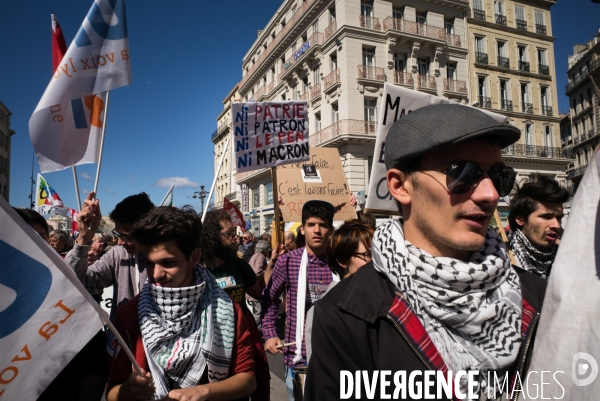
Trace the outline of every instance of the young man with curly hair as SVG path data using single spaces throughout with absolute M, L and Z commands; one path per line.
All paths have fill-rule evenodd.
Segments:
M 304 336 L 299 334 L 304 331 L 304 318 L 306 312 L 312 304 L 322 297 L 333 279 L 332 273 L 327 264 L 325 254 L 328 241 L 333 228 L 334 207 L 329 203 L 324 201 L 312 200 L 305 203 L 302 210 L 302 219 L 301 232 L 306 242 L 304 246 L 278 257 L 271 278 L 263 294 L 262 305 L 264 316 L 262 324 L 262 330 L 266 340 L 265 349 L 272 354 L 283 353 L 286 370 L 286 385 L 288 389 L 288 397 L 290 401 L 294 401 L 294 386 L 293 379 L 295 367 L 307 364 Z M 285 343 L 296 342 L 295 345 L 284 347 L 276 332 L 275 324 L 281 295 L 287 288 L 287 301 Z M 304 304 L 298 302 L 299 283 L 309 295 L 302 298 L 306 300 Z M 305 272 L 306 282 L 300 283 L 299 276 L 301 271 Z
M 158 207 L 137 222 L 131 235 L 142 248 L 149 280 L 138 295 L 118 310 L 115 327 L 127 342 L 143 372 L 143 377 L 132 371 L 131 363 L 123 351 L 115 347 L 111 356 L 113 360 L 107 391 L 107 401 L 161 399 L 194 400 L 246 400 L 256 387 L 250 337 L 242 311 L 219 286 L 208 270 L 199 264 L 201 252 L 200 248 L 201 218 L 190 208 Z

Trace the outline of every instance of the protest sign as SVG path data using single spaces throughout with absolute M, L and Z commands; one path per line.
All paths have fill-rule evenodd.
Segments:
M 306 101 L 289 101 L 291 102 L 232 103 L 233 134 L 236 166 L 238 173 L 304 161 L 309 159 L 309 134 Z
M 246 230 L 246 224 L 244 220 L 243 215 L 240 211 L 229 199 L 225 197 L 223 204 L 223 209 L 230 215 L 232 220 L 232 224 L 241 228 L 242 230 Z
M 531 399 L 537 388 L 543 388 L 542 392 L 544 399 L 559 399 L 585 401 L 597 400 L 600 393 L 599 365 L 600 355 L 600 311 L 598 307 L 600 300 L 600 246 L 598 239 L 600 219 L 599 209 L 600 195 L 600 154 L 597 149 L 574 196 L 567 226 L 562 237 L 559 249 L 551 270 L 533 350 L 532 358 L 527 377 L 522 377 L 523 381 L 528 380 L 524 387 L 529 393 L 523 395 Z
M 381 102 L 380 114 L 374 151 L 373 162 L 366 201 L 365 212 L 388 214 L 399 214 L 396 203 L 389 193 L 386 180 L 385 153 L 385 140 L 390 128 L 396 120 L 417 109 L 436 104 L 445 104 L 454 103 L 453 101 L 417 91 L 386 83 L 384 87 L 383 98 Z M 484 110 L 481 110 L 501 122 L 505 122 L 506 116 Z
M 338 149 L 316 147 L 311 149 L 310 159 L 306 162 L 290 164 L 279 167 L 277 171 L 278 192 L 282 197 L 284 204 L 280 208 L 284 222 L 296 222 L 301 221 L 302 208 L 305 201 L 318 199 L 330 202 L 336 210 L 334 221 L 343 221 L 357 217 L 354 207 L 349 204 L 351 196 L 345 174 L 342 167 Z
M 70 361 L 102 327 L 109 317 L 87 292 L 74 273 L 54 250 L 32 229 L 18 215 L 4 199 L 0 198 L 0 268 L 0 373 L 0 400 L 35 400 Z

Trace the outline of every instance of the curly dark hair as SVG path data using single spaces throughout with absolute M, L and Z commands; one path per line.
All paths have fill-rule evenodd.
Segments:
M 319 206 L 312 206 L 310 207 L 303 208 L 302 213 L 302 225 L 304 225 L 308 219 L 313 218 L 317 218 L 325 222 L 327 222 L 330 227 L 333 225 L 333 215 L 325 207 Z
M 114 209 L 109 215 L 110 218 L 113 222 L 122 224 L 135 223 L 142 217 L 152 210 L 155 207 L 148 195 L 144 192 L 127 197 L 117 204 Z
M 169 206 L 156 207 L 140 219 L 135 225 L 132 234 L 132 238 L 139 244 L 144 247 L 153 246 L 173 240 L 174 240 L 186 259 L 190 258 L 194 249 L 200 248 L 200 242 L 202 227 L 202 222 L 200 217 L 191 206 L 187 205 L 180 209 Z
M 202 229 L 201 240 L 202 262 L 205 264 L 216 256 L 225 260 L 236 256 L 234 252 L 222 244 L 220 223 L 224 221 L 232 223 L 231 217 L 225 210 L 220 209 L 218 210 L 211 210 L 206 214 Z
M 367 251 L 371 252 L 372 240 L 375 229 L 371 226 L 364 223 L 356 219 L 347 221 L 333 232 L 329 239 L 326 255 L 327 255 L 328 265 L 332 271 L 342 278 L 343 268 L 339 263 L 347 264 L 358 248 L 360 243 L 364 245 Z
M 510 206 L 510 210 L 508 218 L 511 231 L 521 227 L 517 224 L 516 219 L 519 216 L 527 220 L 532 213 L 536 211 L 540 203 L 564 203 L 569 199 L 570 195 L 569 191 L 560 186 L 559 182 L 552 178 L 538 174 L 534 179 L 517 188 L 516 195 L 511 199 Z

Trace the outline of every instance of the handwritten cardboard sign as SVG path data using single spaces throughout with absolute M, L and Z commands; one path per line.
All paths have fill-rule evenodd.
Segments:
M 366 212 L 386 214 L 399 214 L 398 208 L 395 201 L 390 194 L 387 186 L 385 160 L 385 141 L 389 130 L 396 120 L 417 109 L 431 105 L 453 103 L 453 101 L 413 90 L 386 83 L 384 87 L 383 98 L 379 115 L 383 117 L 379 120 L 375 145 L 373 162 L 365 208 Z M 504 122 L 507 117 L 485 110 L 481 110 L 500 122 Z M 464 104 L 463 107 L 471 107 Z
M 287 102 L 264 102 L 232 103 L 233 141 L 236 154 L 235 160 L 238 173 L 309 160 L 309 134 L 306 101 L 291 101 Z
M 334 221 L 343 221 L 357 217 L 354 207 L 350 205 L 351 194 L 340 159 L 339 152 L 336 148 L 325 148 L 318 147 L 310 149 L 310 159 L 306 162 L 288 164 L 277 168 L 277 174 L 278 192 L 282 197 L 284 204 L 280 208 L 284 222 L 301 222 L 302 207 L 307 200 L 323 200 L 331 203 L 336 210 Z M 321 180 L 313 180 L 307 179 L 306 172 L 313 174 L 312 165 L 316 170 L 316 174 Z

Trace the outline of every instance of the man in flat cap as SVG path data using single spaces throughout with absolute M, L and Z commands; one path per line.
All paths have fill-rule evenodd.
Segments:
M 315 307 L 312 340 L 313 353 L 307 375 L 305 400 L 333 400 L 349 394 L 351 399 L 382 399 L 389 395 L 396 399 L 460 399 L 471 395 L 470 399 L 501 399 L 503 391 L 522 391 L 516 372 L 524 379 L 532 338 L 543 298 L 546 282 L 535 275 L 512 267 L 502 239 L 488 226 L 500 197 L 508 195 L 514 185 L 516 172 L 502 161 L 501 149 L 516 142 L 521 132 L 510 124 L 502 123 L 474 108 L 449 104 L 429 106 L 415 111 L 395 122 L 387 136 L 385 150 L 388 190 L 397 203 L 403 219 L 381 225 L 375 233 L 372 249 L 373 261 L 332 289 Z M 440 384 L 442 373 L 447 383 L 448 372 L 452 372 L 449 388 Z M 374 374 L 381 375 L 375 383 Z
M 283 352 L 284 362 L 286 369 L 286 383 L 288 390 L 288 397 L 290 401 L 294 401 L 294 387 L 293 380 L 298 370 L 294 367 L 306 366 L 306 349 L 304 339 L 304 321 L 305 315 L 311 305 L 323 296 L 333 278 L 325 258 L 326 247 L 333 228 L 334 207 L 328 202 L 317 200 L 312 200 L 303 204 L 301 232 L 305 238 L 305 246 L 284 254 L 278 258 L 273 270 L 273 274 L 263 294 L 262 301 L 262 307 L 264 314 L 262 329 L 266 341 L 264 349 L 272 354 Z M 275 325 L 280 297 L 287 288 L 287 301 L 285 343 L 295 343 L 284 347 L 276 332 Z

